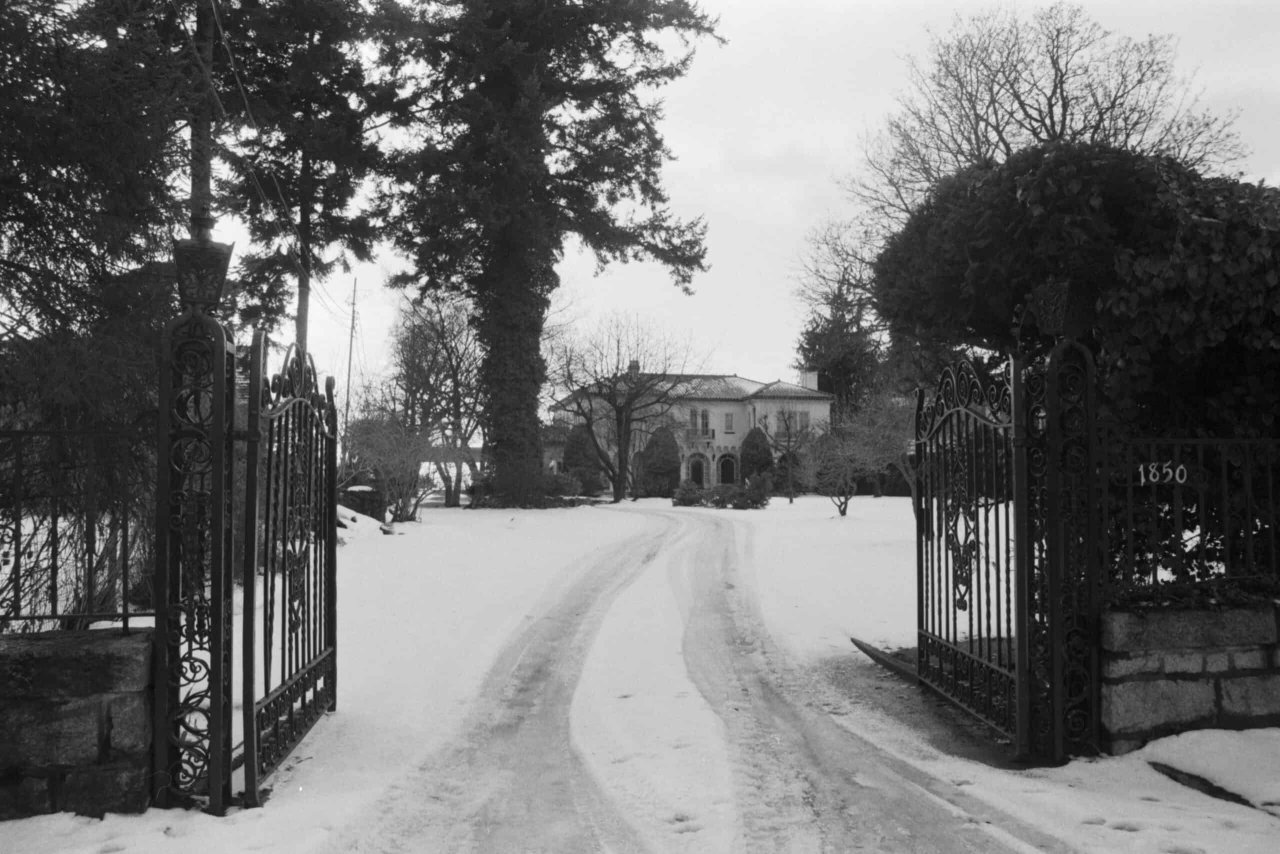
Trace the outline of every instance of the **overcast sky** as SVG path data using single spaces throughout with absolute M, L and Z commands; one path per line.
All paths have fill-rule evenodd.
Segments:
M 557 301 L 580 328 L 614 309 L 637 314 L 689 336 L 706 357 L 705 370 L 762 380 L 794 380 L 795 345 L 805 314 L 794 293 L 807 233 L 850 210 L 838 184 L 858 167 L 861 142 L 882 125 L 905 81 L 905 57 L 924 55 L 930 28 L 944 32 L 955 14 L 990 8 L 990 2 L 904 2 L 900 0 L 701 0 L 704 11 L 719 16 L 724 45 L 703 42 L 688 76 L 666 87 L 664 134 L 677 159 L 664 175 L 673 210 L 684 218 L 703 216 L 708 224 L 709 271 L 695 279 L 693 297 L 682 294 L 657 264 L 615 265 L 597 277 L 593 258 L 570 251 L 559 267 L 562 285 Z M 1240 167 L 1245 179 L 1280 183 L 1280 65 L 1276 57 L 1280 26 L 1280 4 L 1270 0 L 1231 3 L 1194 0 L 1101 0 L 1084 4 L 1090 15 L 1108 30 L 1135 38 L 1170 33 L 1178 39 L 1179 72 L 1194 75 L 1205 105 L 1219 113 L 1240 111 L 1237 129 L 1252 152 Z M 386 345 L 397 296 L 381 284 L 393 259 L 356 270 L 359 293 L 353 382 L 386 369 Z M 335 276 L 322 286 L 312 312 L 312 347 L 319 370 L 345 380 L 351 277 Z M 1049 4 L 1026 1 L 1010 4 L 1022 10 Z

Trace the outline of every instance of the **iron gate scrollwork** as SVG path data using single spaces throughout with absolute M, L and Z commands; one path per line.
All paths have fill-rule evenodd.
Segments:
M 223 325 L 195 308 L 169 324 L 164 334 L 158 455 L 155 680 L 154 799 L 158 806 L 204 804 L 208 811 L 220 815 L 236 800 L 233 772 L 243 766 L 243 804 L 259 805 L 262 783 L 326 711 L 336 708 L 336 411 L 332 378 L 321 392 L 310 359 L 290 348 L 280 374 L 265 378 L 266 337 L 259 333 L 240 362 L 245 377 L 237 377 L 237 354 Z M 232 660 L 236 587 L 242 589 L 239 662 Z M 235 516 L 243 521 L 243 537 L 235 540 Z M 235 429 L 238 399 L 245 428 Z M 233 719 L 237 698 L 244 711 Z
M 933 394 L 919 396 L 916 426 L 917 461 L 918 671 L 920 680 L 974 714 L 1010 740 L 1019 756 L 1058 762 L 1071 755 L 1095 752 L 1098 739 L 1098 699 L 1096 643 L 1100 567 L 1093 361 L 1086 347 L 1067 339 L 1041 359 L 1013 358 L 993 376 L 985 377 L 967 361 L 945 369 Z
M 290 347 L 281 372 L 263 381 L 263 337 L 256 337 L 251 360 L 249 437 L 246 468 L 249 473 L 245 517 L 246 529 L 261 532 L 251 549 L 245 549 L 245 615 L 243 651 L 245 798 L 248 805 L 260 804 L 261 781 L 282 761 L 325 712 L 336 709 L 336 412 L 333 381 L 330 377 L 322 394 L 317 385 L 315 367 L 305 355 Z
M 207 799 L 211 811 L 221 812 L 230 798 L 231 738 L 231 535 L 229 513 L 234 406 L 234 359 L 222 324 L 195 309 L 169 324 L 163 335 L 158 444 L 155 599 L 156 609 L 153 771 L 157 806 L 172 806 Z
M 969 361 L 944 369 L 935 394 L 927 398 L 922 391 L 918 399 L 916 433 L 919 487 L 917 491 L 918 623 L 918 672 L 922 680 L 1011 738 L 1016 731 L 1014 629 L 1012 468 L 1013 390 L 1008 375 L 984 379 Z

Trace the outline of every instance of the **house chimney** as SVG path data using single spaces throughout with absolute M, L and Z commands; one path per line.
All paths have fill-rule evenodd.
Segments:
M 632 359 L 629 364 L 628 369 L 628 373 L 633 377 L 639 374 L 640 366 L 637 359 Z
M 818 372 L 814 370 L 805 370 L 800 373 L 800 384 L 803 388 L 815 391 L 818 391 Z

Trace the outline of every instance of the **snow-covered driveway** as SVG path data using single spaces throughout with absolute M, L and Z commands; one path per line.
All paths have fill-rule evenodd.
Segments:
M 731 522 L 732 516 L 622 506 L 603 512 L 639 514 L 642 530 L 575 561 L 536 612 L 507 638 L 476 694 L 467 722 L 457 736 L 392 788 L 377 810 L 335 836 L 327 850 L 589 854 L 596 852 L 815 852 L 822 851 L 985 852 L 1009 850 L 1000 840 L 1011 833 L 1051 846 L 1051 841 L 1007 817 L 995 826 L 940 801 L 904 774 L 904 766 L 834 723 L 817 705 L 822 689 L 797 679 L 764 629 L 752 576 L 740 568 L 753 565 L 749 538 Z
M 253 851 L 293 854 L 368 852 L 740 852 L 1069 850 L 1142 854 L 1274 854 L 1280 826 L 1265 804 L 1280 804 L 1280 729 L 1240 733 L 1206 731 L 1165 739 L 1126 757 L 1073 762 L 1059 769 L 1013 769 L 972 761 L 954 712 L 868 662 L 848 644 L 851 634 L 887 649 L 914 643 L 914 528 L 907 500 L 858 498 L 842 520 L 824 498 L 807 497 L 748 512 L 675 508 L 662 501 L 547 511 L 424 511 L 421 520 L 382 537 L 372 520 L 350 521 L 339 556 L 339 702 L 271 779 L 267 805 L 218 818 L 177 809 L 95 819 L 62 814 L 0 824 L 0 854 L 195 854 Z M 1249 796 L 1259 809 L 1224 802 L 1176 784 L 1150 768 L 1150 758 L 1187 769 Z

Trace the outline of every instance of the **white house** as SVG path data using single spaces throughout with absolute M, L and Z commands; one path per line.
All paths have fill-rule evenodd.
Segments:
M 675 433 L 681 456 L 681 477 L 704 486 L 738 482 L 740 478 L 739 448 L 748 431 L 757 426 L 774 435 L 788 426 L 794 431 L 818 429 L 829 421 L 833 396 L 816 390 L 813 374 L 806 374 L 802 386 L 781 381 L 763 383 L 734 375 L 702 375 L 689 377 L 689 389 L 672 413 L 677 426 Z M 678 428 L 683 418 L 683 429 Z
M 804 375 L 801 385 L 780 381 L 764 383 L 733 375 L 690 374 L 673 377 L 675 403 L 662 419 L 662 424 L 649 423 L 633 437 L 633 450 L 638 451 L 649 434 L 659 426 L 671 427 L 679 447 L 681 464 L 681 480 L 690 480 L 703 486 L 738 483 L 741 479 L 740 446 L 747 433 L 756 425 L 773 435 L 789 429 L 795 432 L 821 429 L 829 420 L 834 396 L 816 389 L 816 373 Z M 548 463 L 554 471 L 558 467 L 557 452 L 549 447 Z M 638 366 L 633 363 L 631 373 L 638 372 Z

